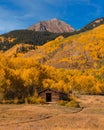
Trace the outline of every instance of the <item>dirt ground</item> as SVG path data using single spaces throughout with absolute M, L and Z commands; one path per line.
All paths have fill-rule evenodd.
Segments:
M 104 96 L 89 96 L 83 95 L 85 96 L 79 96 L 78 100 L 80 104 L 81 108 L 69 108 L 61 106 L 55 105 L 57 104 L 39 105 L 0 105 L 0 130 L 104 130 Z

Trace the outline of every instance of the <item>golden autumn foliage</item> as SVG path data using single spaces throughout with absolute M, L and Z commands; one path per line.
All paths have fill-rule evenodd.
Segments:
M 71 36 L 67 38 L 64 38 L 61 36 L 54 40 L 49 42 L 42 46 L 37 47 L 37 49 L 28 52 L 24 54 L 25 53 L 19 53 L 15 56 L 9 56 L 12 55 L 9 51 L 4 53 L 0 53 L 0 92 L 2 96 L 2 98 L 10 99 L 14 99 L 16 98 L 20 99 L 24 99 L 27 97 L 33 96 L 36 91 L 39 91 L 45 88 L 52 88 L 67 92 L 67 93 L 72 92 L 76 92 L 84 94 L 104 94 L 104 37 L 103 39 L 104 33 L 104 25 L 102 25 L 90 31 L 89 31 L 76 35 Z M 14 50 L 12 50 L 13 52 L 14 54 Z
M 35 48 L 35 46 L 34 45 L 26 44 L 17 44 L 8 50 L 4 52 L 5 56 L 12 57 L 22 57 L 24 53 L 28 52 L 30 50 L 34 50 Z
M 65 38 L 61 36 L 52 41 L 47 42 L 47 43 L 42 46 L 38 46 L 34 51 L 30 51 L 27 53 L 22 56 L 24 57 L 34 57 L 34 59 L 46 65 L 53 66 L 57 68 L 61 68 L 76 69 L 83 69 L 97 68 L 103 65 L 104 63 L 104 25 L 102 25 L 92 30 L 88 31 Z
M 16 38 L 10 38 L 12 37 L 5 38 L 4 36 L 0 36 L 0 40 L 2 43 L 6 41 L 8 41 L 10 43 L 14 42 Z
M 97 69 L 87 70 L 83 71 L 75 69 L 73 70 L 59 69 L 55 69 L 55 68 L 50 66 L 42 65 L 34 60 L 34 58 L 19 58 L 21 57 L 13 58 L 14 57 L 10 58 L 6 57 L 2 54 L 0 56 L 0 91 L 2 94 L 3 98 L 9 99 L 13 98 L 12 99 L 18 98 L 19 99 L 25 99 L 26 97 L 33 96 L 35 91 L 39 91 L 45 88 L 52 88 L 57 89 L 61 91 L 69 92 L 73 92 L 75 91 L 80 93 L 95 94 L 100 94 L 104 93 L 104 67 L 101 68 L 96 70 Z

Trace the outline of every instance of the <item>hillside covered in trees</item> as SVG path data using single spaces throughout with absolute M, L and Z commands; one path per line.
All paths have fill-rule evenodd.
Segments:
M 6 51 L 7 50 L 13 47 L 14 45 L 19 44 L 29 44 L 37 46 L 39 46 L 43 45 L 48 42 L 55 39 L 56 38 L 61 35 L 61 36 L 65 37 L 65 38 L 70 36 L 73 35 L 79 34 L 83 32 L 85 32 L 92 29 L 96 28 L 96 27 L 101 25 L 104 24 L 104 18 L 100 18 L 98 19 L 97 19 L 91 22 L 84 27 L 78 30 L 73 30 L 72 32 L 56 33 L 45 31 L 39 31 L 31 30 L 25 29 L 27 30 L 15 30 L 8 33 L 7 33 L 0 35 L 0 50 Z
M 83 70 L 87 69 L 98 68 L 102 67 L 104 64 L 104 37 L 103 39 L 104 33 L 104 25 L 102 25 L 95 28 L 92 30 L 88 31 L 75 35 L 65 38 L 62 36 L 59 37 L 54 40 L 47 43 L 42 46 L 39 46 L 36 50 L 32 51 L 29 52 L 23 55 L 23 57 L 34 57 L 34 59 L 41 63 L 46 65 L 53 66 L 56 68 L 75 69 L 79 69 Z
M 23 100 L 26 98 L 32 97 L 34 94 L 34 93 L 39 91 L 45 88 L 52 88 L 57 89 L 61 91 L 67 92 L 67 93 L 75 91 L 79 93 L 94 94 L 103 94 L 104 92 L 104 66 L 100 67 L 102 68 L 84 70 L 72 69 L 67 70 L 65 69 L 57 69 L 53 67 L 40 64 L 35 61 L 34 58 L 19 58 L 21 57 L 14 58 L 8 59 L 10 58 L 4 57 L 1 53 L 0 58 L 0 99 L 16 99 Z
M 48 32 L 40 32 L 29 30 L 15 30 L 17 31 L 12 31 L 8 33 L 4 34 L 0 36 L 0 50 L 4 50 L 4 51 L 9 49 L 15 45 L 18 44 L 22 44 L 20 43 L 25 44 L 29 44 L 37 46 L 42 45 L 47 42 L 54 39 L 58 36 L 60 35 L 60 34 Z
M 24 100 L 25 98 L 32 97 L 36 91 L 39 91 L 45 88 L 54 88 L 68 93 L 71 92 L 75 92 L 85 94 L 104 94 L 104 37 L 103 39 L 104 33 L 104 24 L 93 29 L 76 35 L 75 35 L 65 38 L 62 36 L 57 37 L 56 39 L 48 42 L 42 46 L 37 46 L 37 48 L 29 51 L 25 53 L 20 52 L 16 52 L 15 51 L 16 55 L 12 55 L 12 54 L 8 56 L 9 51 L 3 52 L 1 52 L 0 57 L 0 94 L 0 98 L 9 99 L 13 99 L 17 98 L 21 100 Z

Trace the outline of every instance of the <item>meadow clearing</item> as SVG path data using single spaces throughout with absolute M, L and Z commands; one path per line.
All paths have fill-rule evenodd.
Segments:
M 0 130 L 103 130 L 104 128 L 104 96 L 98 96 L 96 95 L 92 96 L 84 95 L 80 95 L 77 99 L 80 104 L 81 108 L 69 108 L 64 106 L 60 106 L 55 104 L 35 105 L 25 104 L 20 105 L 6 104 L 8 105 L 2 104 L 0 106 Z

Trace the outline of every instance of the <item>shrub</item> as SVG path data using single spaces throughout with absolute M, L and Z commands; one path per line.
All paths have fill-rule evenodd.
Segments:
M 60 100 L 59 102 L 58 100 L 58 105 L 65 106 L 66 105 L 68 101 Z
M 1 102 L 1 104 L 6 104 L 6 100 L 4 98 Z
M 76 95 L 72 94 L 69 96 L 70 101 L 75 100 L 76 102 L 77 98 Z
M 44 104 L 46 103 L 45 100 L 40 97 L 39 97 L 36 99 L 37 103 Z
M 14 104 L 18 104 L 19 102 L 18 98 L 15 98 L 13 102 Z
M 70 107 L 79 108 L 80 107 L 79 103 L 75 100 L 71 100 L 71 101 L 65 104 L 65 106 Z
M 37 97 L 29 97 L 28 99 L 28 103 L 31 104 L 40 104 L 38 103 L 44 104 L 45 102 L 45 100 L 40 97 L 35 98 Z
M 13 100 L 5 100 L 5 98 L 2 102 L 2 104 L 13 104 Z

